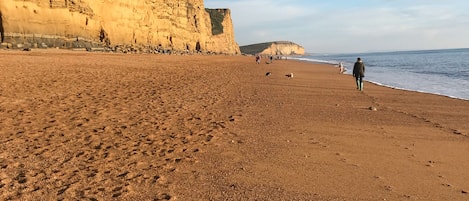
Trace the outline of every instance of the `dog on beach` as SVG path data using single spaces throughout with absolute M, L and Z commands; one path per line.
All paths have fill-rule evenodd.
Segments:
M 293 73 L 289 73 L 289 74 L 284 75 L 289 78 L 293 78 Z

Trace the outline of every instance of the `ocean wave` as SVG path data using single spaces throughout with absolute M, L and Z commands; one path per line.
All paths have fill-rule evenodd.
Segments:
M 397 89 L 442 95 L 448 97 L 469 100 L 469 60 L 466 59 L 469 57 L 469 49 L 455 49 L 451 50 L 431 50 L 399 52 L 384 52 L 374 53 L 323 55 L 317 54 L 294 58 L 293 59 L 318 63 L 337 65 L 339 62 L 343 62 L 346 69 L 352 69 L 357 57 L 361 57 L 365 63 L 366 67 L 366 78 L 373 83 L 384 86 Z

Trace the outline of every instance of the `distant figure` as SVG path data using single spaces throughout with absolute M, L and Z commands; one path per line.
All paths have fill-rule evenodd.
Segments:
M 357 60 L 354 65 L 353 72 L 353 76 L 354 76 L 356 80 L 357 88 L 358 90 L 363 91 L 363 79 L 365 71 L 365 66 L 361 58 L 357 58 Z
M 259 64 L 260 64 L 261 60 L 261 57 L 258 55 L 256 55 L 256 63 Z
M 273 63 L 273 57 L 274 56 L 270 55 L 270 63 Z
M 338 66 L 339 68 L 339 74 L 343 74 L 344 72 L 344 67 L 342 62 L 339 62 Z

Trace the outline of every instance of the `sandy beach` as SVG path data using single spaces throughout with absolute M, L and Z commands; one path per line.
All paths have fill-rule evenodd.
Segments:
M 338 73 L 338 69 L 332 66 L 288 60 L 276 60 L 271 64 L 256 64 L 253 56 L 204 56 L 134 55 L 33 49 L 29 52 L 0 50 L 0 200 L 263 200 L 469 200 L 469 101 L 428 94 L 393 89 L 366 83 L 363 92 L 356 90 L 352 76 Z M 294 78 L 285 77 L 289 73 L 294 73 Z

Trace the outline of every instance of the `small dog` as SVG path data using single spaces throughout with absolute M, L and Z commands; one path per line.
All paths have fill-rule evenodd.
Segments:
M 270 72 L 266 72 L 265 76 L 267 76 L 267 77 L 271 76 L 272 73 Z
M 290 73 L 286 75 L 285 76 L 289 78 L 293 78 L 293 73 Z

